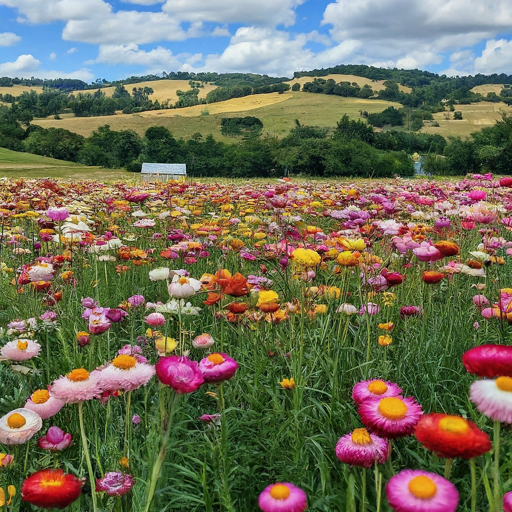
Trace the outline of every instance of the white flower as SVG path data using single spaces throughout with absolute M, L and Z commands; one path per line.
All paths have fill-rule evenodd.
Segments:
M 97 258 L 99 262 L 100 261 L 116 261 L 116 257 L 111 255 L 102 255 Z
M 185 303 L 183 299 L 179 300 L 173 299 L 171 301 L 165 304 L 157 304 L 155 308 L 154 308 L 156 312 L 162 313 L 177 314 L 181 311 L 182 314 L 189 316 L 195 315 L 195 316 L 199 315 L 199 311 L 201 311 L 201 308 L 192 306 L 190 302 Z
M 141 217 L 139 218 L 146 217 L 148 214 L 141 210 L 134 211 L 131 215 L 135 217 Z
M 162 220 L 170 216 L 171 215 L 170 211 L 162 211 L 158 216 L 158 218 Z
M 480 261 L 484 262 L 489 260 L 489 254 L 486 253 L 481 251 L 470 251 L 469 255 L 470 254 L 476 259 Z
M 144 228 L 149 227 L 153 227 L 157 224 L 156 223 L 154 220 L 150 219 L 142 219 L 137 221 L 132 225 L 135 227 L 139 227 Z
M 153 270 L 149 272 L 149 277 L 151 281 L 157 281 L 164 280 L 168 279 L 170 275 L 170 271 L 169 268 L 164 267 L 160 267 Z
M 460 270 L 461 273 L 476 277 L 486 277 L 485 271 L 483 268 L 479 269 L 473 269 L 466 265 L 462 265 L 462 266 Z
M 349 316 L 354 314 L 358 311 L 356 307 L 351 304 L 347 303 L 343 303 L 338 307 L 337 311 L 338 313 L 342 313 Z
M 189 297 L 193 295 L 202 288 L 201 282 L 195 279 L 178 275 L 174 275 L 171 283 L 168 287 L 169 296 L 181 299 Z
M 69 233 L 84 232 L 88 232 L 92 230 L 89 227 L 85 222 L 79 221 L 77 223 L 71 222 L 65 222 L 62 226 L 62 233 L 66 235 Z
M 53 277 L 54 270 L 53 265 L 46 263 L 40 263 L 33 266 L 28 270 L 28 274 L 30 281 L 34 282 L 41 281 L 50 281 Z

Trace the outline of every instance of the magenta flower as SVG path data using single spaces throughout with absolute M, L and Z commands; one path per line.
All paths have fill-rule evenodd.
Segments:
M 49 208 L 46 213 L 47 215 L 52 221 L 57 222 L 65 221 L 69 216 L 70 215 L 68 209 L 64 207 L 60 208 L 52 207 L 54 208 Z
M 402 319 L 406 317 L 413 316 L 418 316 L 422 314 L 423 314 L 423 308 L 420 306 L 402 306 L 400 310 L 400 316 Z
M 234 375 L 238 368 L 236 361 L 225 354 L 221 353 L 213 353 L 200 361 L 199 368 L 203 375 L 205 382 L 218 383 L 231 379 Z
M 105 313 L 105 317 L 109 320 L 114 323 L 117 323 L 123 320 L 123 318 L 127 316 L 127 313 L 121 309 L 107 309 L 109 310 Z
M 100 479 L 96 479 L 96 492 L 105 492 L 110 496 L 121 496 L 129 492 L 135 484 L 135 481 L 131 475 L 120 472 L 107 472 L 104 477 Z
M 369 434 L 366 429 L 360 428 L 340 438 L 336 446 L 336 455 L 339 460 L 344 463 L 365 468 L 370 468 L 375 462 L 382 464 L 389 458 L 389 445 L 388 441 L 373 434 Z
M 455 487 L 451 482 L 436 474 L 420 470 L 404 470 L 391 478 L 386 486 L 386 495 L 391 508 L 396 512 L 455 512 L 458 506 L 459 494 Z
M 193 361 L 186 357 L 173 356 L 161 357 L 155 366 L 157 378 L 164 384 L 170 386 L 176 393 L 181 394 L 191 393 L 199 388 L 204 382 L 204 378 L 197 362 Z
M 136 414 L 132 416 L 132 422 L 135 426 L 136 425 L 140 424 L 141 420 L 140 416 Z
M 51 426 L 48 430 L 45 436 L 38 439 L 38 446 L 43 449 L 51 451 L 60 451 L 64 449 L 69 447 L 72 441 L 72 437 L 70 433 L 66 433 L 56 426 Z
M 259 497 L 258 502 L 260 509 L 264 512 L 304 512 L 307 508 L 307 497 L 304 491 L 290 483 L 277 483 L 268 486 L 263 490 Z
M 103 333 L 107 331 L 112 325 L 110 320 L 106 317 L 106 311 L 102 308 L 98 308 L 96 309 L 86 310 L 91 312 L 88 317 L 89 321 L 88 331 L 94 335 L 98 335 Z
M 417 258 L 421 261 L 426 262 L 434 262 L 439 260 L 444 257 L 442 253 L 434 246 L 426 242 L 422 242 L 418 248 L 413 249 L 413 252 Z
M 352 394 L 352 397 L 356 404 L 360 404 L 367 399 L 372 398 L 381 398 L 399 396 L 402 391 L 398 386 L 398 385 L 389 381 L 385 381 L 377 379 L 373 379 L 371 380 L 361 381 L 354 386 Z
M 491 378 L 505 376 L 512 377 L 512 346 L 487 344 L 475 347 L 465 352 L 462 357 L 462 361 L 465 367 L 468 372 L 483 377 Z
M 504 495 L 503 500 L 503 508 L 504 512 L 512 512 L 512 492 L 508 492 Z
M 214 424 L 220 423 L 221 418 L 221 414 L 212 414 L 210 415 L 206 414 L 201 415 L 203 416 L 198 417 L 198 419 L 206 423 L 216 423 Z

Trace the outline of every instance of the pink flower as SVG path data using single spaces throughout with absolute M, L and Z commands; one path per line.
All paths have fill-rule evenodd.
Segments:
M 206 414 L 201 415 L 198 419 L 206 423 L 213 423 L 218 424 L 216 423 L 220 422 L 221 416 L 220 414 L 214 414 L 210 415 Z
M 135 357 L 130 355 L 118 355 L 112 362 L 112 363 L 98 373 L 99 377 L 99 385 L 103 391 L 115 391 L 119 390 L 132 391 L 148 383 L 155 373 L 155 368 L 151 365 L 143 363 L 139 363 Z
M 132 416 L 132 422 L 135 426 L 136 425 L 140 424 L 141 420 L 140 416 L 136 414 Z
M 205 349 L 209 348 L 213 346 L 215 342 L 213 338 L 210 334 L 207 333 L 203 333 L 195 338 L 192 342 L 193 347 L 197 349 Z
M 76 403 L 92 399 L 101 395 L 101 388 L 99 384 L 99 372 L 95 371 L 91 373 L 82 368 L 74 370 L 54 381 L 51 392 L 55 397 L 67 403 Z
M 46 435 L 38 439 L 38 446 L 43 449 L 51 451 L 60 451 L 64 449 L 69 447 L 72 441 L 72 437 L 70 433 L 66 433 L 56 426 L 52 426 L 47 431 Z
M 480 380 L 473 382 L 470 388 L 470 399 L 481 413 L 495 421 L 512 424 L 512 378 L 507 376 L 503 376 L 495 379 Z
M 42 427 L 42 418 L 35 412 L 27 409 L 21 408 L 12 411 L 0 418 L 0 443 L 7 445 L 16 445 L 23 444 L 33 437 Z
M 414 254 L 420 261 L 427 262 L 434 262 L 439 260 L 444 257 L 442 253 L 434 246 L 426 242 L 422 242 L 419 248 L 413 249 Z
M 344 463 L 365 468 L 369 468 L 373 466 L 375 462 L 382 464 L 389 458 L 389 445 L 388 441 L 373 434 L 369 434 L 366 429 L 360 428 L 340 438 L 336 446 L 336 455 L 339 460 Z
M 469 198 L 473 201 L 484 201 L 486 198 L 486 192 L 482 190 L 473 190 L 467 194 Z
M 236 361 L 225 354 L 221 353 L 213 353 L 200 361 L 199 368 L 203 375 L 205 382 L 218 383 L 231 379 L 234 375 L 238 368 Z
M 54 208 L 49 208 L 46 213 L 47 215 L 52 221 L 57 222 L 65 221 L 69 216 L 69 212 L 67 208 L 64 207 L 60 208 L 52 207 Z
M 391 478 L 386 486 L 386 495 L 391 508 L 396 512 L 455 512 L 457 508 L 459 499 L 459 493 L 453 484 L 444 478 L 436 474 L 420 470 L 404 470 Z
M 160 358 L 155 367 L 157 377 L 162 383 L 171 387 L 176 393 L 181 394 L 190 393 L 198 389 L 204 382 L 204 378 L 196 361 L 191 361 L 188 357 L 170 356 Z
M 410 316 L 418 316 L 422 314 L 423 314 L 423 310 L 421 306 L 402 306 L 400 310 L 400 317 L 403 318 Z
M 482 309 L 484 306 L 489 304 L 489 300 L 483 295 L 474 295 L 472 301 L 473 299 L 473 303 L 479 308 Z
M 420 405 L 411 397 L 403 398 L 397 396 L 378 399 L 368 399 L 360 404 L 358 410 L 362 421 L 369 430 L 380 436 L 392 439 L 404 436 L 410 436 L 414 431 L 414 429 L 422 413 Z
M 475 347 L 465 352 L 462 357 L 462 361 L 465 367 L 468 372 L 477 375 L 481 377 L 492 378 L 503 376 L 512 377 L 512 346 L 488 344 Z
M 506 493 L 503 498 L 503 508 L 504 512 L 512 512 L 512 491 Z
M 202 288 L 201 282 L 195 279 L 175 274 L 172 281 L 168 287 L 168 291 L 170 296 L 175 298 L 182 299 L 187 298 L 193 295 Z
M 51 417 L 58 413 L 65 404 L 64 402 L 51 394 L 46 390 L 37 390 L 28 398 L 24 407 L 37 413 L 43 420 Z
M 107 318 L 105 310 L 102 308 L 86 310 L 91 312 L 88 317 L 89 321 L 88 331 L 94 335 L 98 335 L 103 333 L 110 329 L 111 325 L 111 321 Z M 101 309 L 101 313 L 97 310 Z
M 14 361 L 25 361 L 37 356 L 40 352 L 41 346 L 38 342 L 27 339 L 17 339 L 7 343 L 1 348 L 0 353 L 3 358 Z
M 352 394 L 352 397 L 356 404 L 360 404 L 364 401 L 370 398 L 382 398 L 395 396 L 399 396 L 402 391 L 398 386 L 398 385 L 389 381 L 385 381 L 377 379 L 373 379 L 371 380 L 361 381 L 354 386 Z
M 365 305 L 361 306 L 360 310 L 359 310 L 358 314 L 362 315 L 366 313 L 370 315 L 375 315 L 379 313 L 381 309 L 379 305 L 375 303 L 369 302 Z
M 121 496 L 129 492 L 135 484 L 135 481 L 131 475 L 120 472 L 107 472 L 104 477 L 100 479 L 96 479 L 96 492 L 105 492 L 110 496 Z
M 129 297 L 127 300 L 129 304 L 133 307 L 140 306 L 144 304 L 145 302 L 145 298 L 141 295 L 136 295 Z
M 165 324 L 165 317 L 160 313 L 152 313 L 145 317 L 145 322 L 152 327 L 161 326 Z
M 307 497 L 304 491 L 290 483 L 277 483 L 268 486 L 263 490 L 259 497 L 258 502 L 260 509 L 264 512 L 304 512 L 307 508 Z

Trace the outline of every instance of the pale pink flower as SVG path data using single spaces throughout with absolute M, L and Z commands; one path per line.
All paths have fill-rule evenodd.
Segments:
M 7 445 L 16 445 L 23 444 L 33 437 L 42 427 L 42 418 L 35 412 L 27 409 L 21 408 L 11 411 L 0 419 L 0 443 Z
M 40 352 L 42 346 L 36 341 L 25 339 L 16 339 L 6 344 L 1 348 L 0 353 L 3 358 L 14 361 L 25 361 L 37 356 Z

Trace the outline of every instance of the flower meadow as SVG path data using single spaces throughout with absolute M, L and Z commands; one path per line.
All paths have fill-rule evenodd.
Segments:
M 147 183 L 64 182 L 51 180 L 2 180 L 0 191 L 0 510 L 141 511 L 385 512 L 512 511 L 512 179 L 475 175 L 458 181 L 404 180 L 339 182 Z

